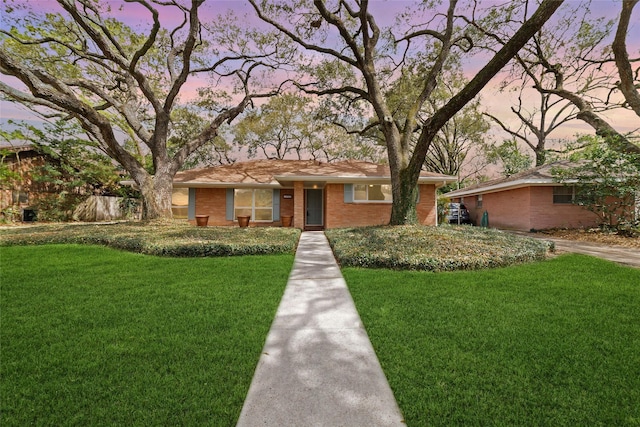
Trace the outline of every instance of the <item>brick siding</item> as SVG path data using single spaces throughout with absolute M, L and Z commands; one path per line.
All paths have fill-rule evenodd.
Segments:
M 474 224 L 479 225 L 484 211 L 488 212 L 490 227 L 527 231 L 534 229 L 539 230 L 553 228 L 580 228 L 596 226 L 599 221 L 596 215 L 579 206 L 571 204 L 553 204 L 553 186 L 530 186 L 516 189 L 484 194 L 482 207 L 477 207 L 477 196 L 469 196 L 464 198 L 464 202 L 470 212 Z
M 344 184 L 327 184 L 324 189 L 324 210 L 325 228 L 332 228 L 388 224 L 391 213 L 391 203 L 344 203 Z M 195 195 L 195 215 L 209 215 L 209 226 L 232 226 L 238 224 L 234 221 L 226 220 L 226 188 L 197 188 Z M 293 189 L 281 189 L 280 215 L 293 215 L 293 226 L 297 228 L 304 228 L 304 187 L 302 182 L 295 182 Z M 435 198 L 435 185 L 420 185 L 420 200 L 417 207 L 419 223 L 427 225 L 434 225 L 436 221 Z M 281 221 L 262 223 L 251 223 L 251 226 L 259 226 L 280 225 Z M 285 199 L 283 195 L 293 195 L 292 199 Z

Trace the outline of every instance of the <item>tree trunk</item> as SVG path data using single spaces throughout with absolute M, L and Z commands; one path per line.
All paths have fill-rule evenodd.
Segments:
M 142 220 L 168 219 L 172 219 L 172 210 L 173 174 L 157 171 L 155 175 L 149 175 L 147 179 L 140 185 L 140 189 L 143 204 L 142 215 Z
M 544 165 L 546 161 L 546 151 L 544 147 L 544 141 L 541 143 L 543 144 L 539 143 L 538 145 L 534 151 L 535 151 L 535 165 L 536 167 Z
M 392 170 L 393 204 L 390 225 L 417 223 L 416 200 L 417 182 L 429 148 L 438 131 L 459 111 L 473 99 L 489 82 L 517 53 L 527 42 L 544 24 L 562 4 L 564 0 L 544 0 L 533 14 L 510 39 L 470 81 L 466 86 L 455 95 L 442 107 L 435 112 L 423 127 L 410 160 L 407 164 L 399 165 L 393 162 L 392 147 L 394 142 L 386 132 L 385 137 L 389 154 L 390 166 Z M 394 166 L 399 170 L 394 178 Z
M 393 202 L 390 223 L 390 225 L 402 225 L 417 224 L 418 220 L 416 207 L 417 203 L 418 188 L 408 168 L 402 168 L 399 172 L 398 179 L 392 181 Z

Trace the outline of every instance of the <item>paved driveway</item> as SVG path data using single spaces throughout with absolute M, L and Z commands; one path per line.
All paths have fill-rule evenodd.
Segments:
M 525 236 L 554 242 L 557 254 L 567 252 L 583 254 L 594 256 L 637 268 L 640 268 L 640 250 L 634 248 L 630 248 L 619 246 L 608 246 L 595 243 L 590 243 L 557 238 L 553 238 L 546 236 L 541 236 L 534 233 L 524 233 L 516 233 Z

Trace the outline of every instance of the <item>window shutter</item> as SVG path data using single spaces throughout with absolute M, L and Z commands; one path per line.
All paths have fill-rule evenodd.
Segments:
M 234 189 L 229 187 L 226 191 L 226 219 L 229 220 L 234 220 Z
M 417 205 L 420 201 L 420 185 L 417 185 L 417 192 L 416 199 L 416 203 Z
M 344 203 L 353 203 L 353 184 L 344 184 Z
M 191 220 L 195 219 L 195 207 L 196 193 L 196 189 L 194 188 L 189 188 L 188 191 L 188 220 Z
M 273 192 L 273 221 L 279 221 L 280 219 L 280 190 L 278 189 L 274 189 Z

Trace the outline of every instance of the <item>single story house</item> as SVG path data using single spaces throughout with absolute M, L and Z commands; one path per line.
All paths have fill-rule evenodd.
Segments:
M 579 205 L 573 204 L 575 193 L 575 187 L 555 181 L 552 171 L 553 168 L 568 166 L 568 161 L 559 161 L 515 174 L 507 178 L 494 179 L 444 194 L 453 202 L 463 202 L 469 211 L 472 222 L 478 226 L 485 211 L 488 215 L 488 220 L 491 227 L 525 231 L 559 228 L 586 228 L 600 225 L 600 219 L 596 214 Z
M 191 221 L 200 216 L 208 216 L 208 225 L 223 226 L 238 225 L 238 217 L 250 217 L 251 225 L 289 225 L 290 220 L 294 227 L 307 230 L 356 226 L 381 225 L 389 222 L 392 202 L 389 166 L 359 161 L 345 161 L 333 163 L 325 163 L 312 160 L 255 160 L 228 165 L 182 171 L 175 175 L 173 206 L 175 217 L 182 217 Z M 436 189 L 451 182 L 455 182 L 455 177 L 434 173 L 422 172 L 418 181 L 419 195 L 417 210 L 420 223 L 434 226 L 437 222 Z

